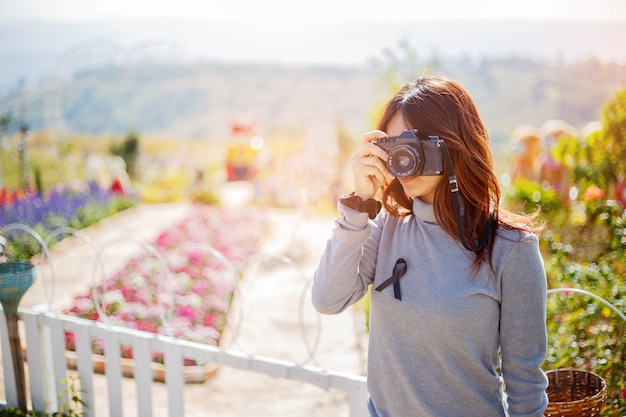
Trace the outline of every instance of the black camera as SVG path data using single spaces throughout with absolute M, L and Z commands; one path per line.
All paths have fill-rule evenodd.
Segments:
M 428 176 L 437 176 L 443 174 L 443 157 L 441 149 L 443 145 L 443 141 L 436 136 L 429 136 L 429 140 L 422 140 L 417 137 L 417 130 L 406 130 L 398 136 L 379 139 L 373 142 L 375 144 L 388 152 L 388 157 L 386 163 L 388 169 L 395 177 Z

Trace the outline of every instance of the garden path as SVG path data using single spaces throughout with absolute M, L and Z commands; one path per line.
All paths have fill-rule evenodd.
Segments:
M 270 230 L 263 238 L 262 253 L 271 255 L 257 259 L 269 261 L 258 265 L 254 273 L 244 274 L 240 298 L 242 302 L 234 306 L 242 320 L 235 341 L 226 347 L 243 350 L 248 353 L 313 365 L 346 372 L 364 374 L 361 322 L 354 310 L 335 316 L 321 316 L 314 311 L 309 301 L 310 281 L 332 227 L 332 219 L 317 217 L 307 212 L 284 209 L 269 209 Z M 254 416 L 349 416 L 349 410 L 345 394 L 332 390 L 328 391 L 306 384 L 222 366 L 215 376 L 201 384 L 190 384 L 185 387 L 185 415 L 189 417 L 210 416 L 231 417 Z M 108 273 L 117 269 L 142 248 L 136 242 L 150 242 L 166 227 L 180 222 L 189 212 L 191 205 L 187 203 L 168 204 L 142 204 L 86 230 L 85 234 L 92 240 L 95 247 L 106 247 L 102 254 Z M 59 310 L 68 306 L 76 295 L 87 291 L 94 275 L 95 253 L 84 240 L 74 237 L 54 247 L 52 259 L 55 275 L 53 305 Z M 45 304 L 51 285 L 43 285 L 44 279 L 49 283 L 50 275 L 44 266 L 38 266 L 38 280 L 21 301 L 21 308 Z M 165 385 L 157 383 L 153 386 L 154 417 L 167 416 L 167 398 Z M 137 410 L 134 395 L 134 381 L 125 378 L 122 386 L 125 416 L 135 416 Z M 106 385 L 103 377 L 95 375 L 97 415 L 108 416 Z M 283 255 L 294 261 L 302 274 L 294 274 L 294 265 L 289 266 L 280 260 Z M 317 337 L 318 343 L 311 357 L 304 338 L 312 345 Z

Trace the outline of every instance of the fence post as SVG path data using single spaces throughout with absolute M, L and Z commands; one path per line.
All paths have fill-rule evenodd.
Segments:
M 8 328 L 5 316 L 4 311 L 0 309 L 0 328 L 2 352 L 4 377 L 4 382 L 7 401 L 7 405 L 13 407 L 17 407 L 17 392 L 13 367 L 11 352 L 11 348 L 9 342 Z
M 369 412 L 367 408 L 368 395 L 367 394 L 366 383 L 362 382 L 358 383 L 356 382 L 350 385 L 346 390 L 348 394 L 349 405 L 350 409 L 350 417 L 365 417 L 369 416 Z

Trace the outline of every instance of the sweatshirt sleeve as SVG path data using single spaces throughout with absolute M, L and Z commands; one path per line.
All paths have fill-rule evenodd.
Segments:
M 335 220 L 333 231 L 331 236 L 327 243 L 314 277 L 312 289 L 312 303 L 319 312 L 325 314 L 338 314 L 362 298 L 367 292 L 368 286 L 373 282 L 382 218 L 382 212 L 374 221 L 369 221 L 367 213 L 362 213 L 339 204 L 340 217 Z
M 501 277 L 501 309 L 500 338 L 502 357 L 502 374 L 505 382 L 510 417 L 530 416 L 537 417 L 542 416 L 548 402 L 546 391 L 547 385 L 547 378 L 540 367 L 545 358 L 547 346 L 546 319 L 546 277 L 542 259 L 539 250 L 537 236 L 528 233 L 521 242 L 515 243 L 504 264 Z

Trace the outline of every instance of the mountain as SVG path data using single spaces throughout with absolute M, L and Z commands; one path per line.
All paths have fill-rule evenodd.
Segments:
M 389 95 L 389 86 L 382 81 L 391 72 L 405 80 L 425 70 L 446 74 L 460 81 L 475 98 L 495 143 L 504 144 L 517 124 L 527 123 L 539 126 L 548 119 L 561 118 L 578 127 L 599 118 L 602 105 L 620 88 L 626 88 L 626 57 L 620 40 L 626 38 L 626 25 L 616 22 L 494 21 L 405 21 L 370 24 L 366 22 L 326 22 L 322 28 L 287 22 L 263 32 L 251 27 L 239 27 L 233 22 L 214 22 L 163 20 L 114 20 L 67 23 L 43 21 L 3 21 L 0 16 L 0 115 L 11 114 L 13 131 L 19 127 L 17 122 L 23 118 L 32 129 L 49 129 L 98 134 L 122 134 L 129 130 L 175 137 L 222 139 L 228 137 L 230 124 L 244 113 L 256 116 L 258 129 L 261 134 L 306 134 L 312 136 L 332 134 L 339 127 L 356 136 L 371 128 L 376 109 Z
M 347 67 L 297 66 L 198 62 L 192 65 L 176 65 L 169 63 L 146 63 L 135 66 L 105 66 L 79 71 L 51 87 L 32 89 L 28 101 L 16 90 L 0 98 L 0 115 L 9 112 L 17 123 L 22 113 L 32 129 L 62 130 L 94 134 L 123 134 L 129 130 L 172 137 L 222 139 L 228 138 L 230 125 L 243 115 L 252 115 L 257 119 L 256 128 L 260 134 L 289 134 L 328 135 L 340 127 L 350 134 L 358 135 L 371 128 L 378 108 L 390 95 L 389 86 L 383 83 L 383 70 L 376 67 Z M 466 59 L 429 61 L 415 66 L 447 75 L 459 81 L 473 96 L 489 129 L 493 142 L 503 144 L 518 124 L 532 124 L 538 127 L 549 119 L 562 119 L 579 128 L 599 118 L 602 107 L 618 89 L 626 88 L 626 65 L 608 64 L 592 59 L 570 64 L 554 64 L 512 57 L 508 58 L 473 60 Z M 395 74 L 403 80 L 416 74 Z
M 116 44 L 116 53 L 123 60 L 156 40 L 164 44 L 175 45 L 195 60 L 310 65 L 365 65 L 369 58 L 379 56 L 383 49 L 393 47 L 401 40 L 409 41 L 422 56 L 437 55 L 447 57 L 469 56 L 473 58 L 514 55 L 534 59 L 574 61 L 594 57 L 603 62 L 626 63 L 626 54 L 622 40 L 626 38 L 626 16 L 614 21 L 581 21 L 542 19 L 422 20 L 403 16 L 395 21 L 339 20 L 315 21 L 279 19 L 255 22 L 230 20 L 211 20 L 210 16 L 198 16 L 197 20 L 153 18 L 116 18 L 82 21 L 62 21 L 4 18 L 0 12 L 0 92 L 14 86 L 21 78 L 35 84 L 65 64 L 68 57 L 94 40 L 108 40 Z

